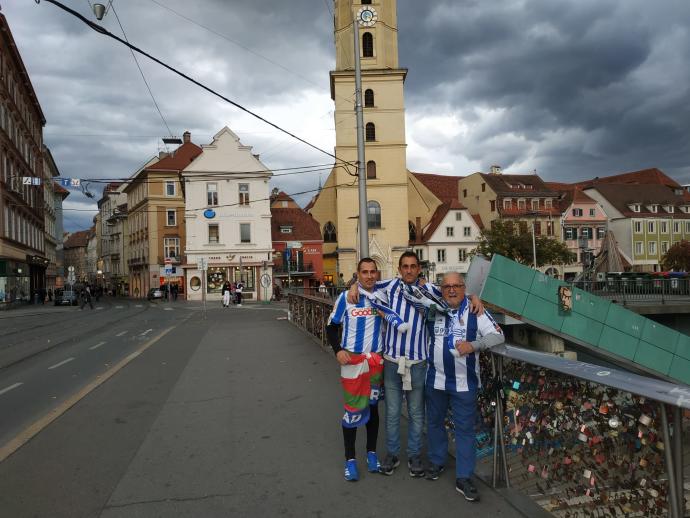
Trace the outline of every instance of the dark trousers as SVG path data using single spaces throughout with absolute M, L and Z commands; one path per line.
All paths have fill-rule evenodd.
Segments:
M 367 433 L 366 450 L 376 452 L 379 423 L 378 404 L 370 406 L 370 418 L 366 425 Z M 347 428 L 342 426 L 345 451 L 345 456 L 346 460 L 355 459 L 355 448 L 357 428 Z

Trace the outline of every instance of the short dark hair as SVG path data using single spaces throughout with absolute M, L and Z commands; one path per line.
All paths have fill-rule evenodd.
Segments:
M 399 267 L 401 267 L 403 259 L 407 257 L 413 257 L 416 261 L 419 266 L 420 261 L 418 255 L 413 251 L 409 250 L 407 251 L 406 251 L 400 256 L 399 261 Z
M 360 259 L 357 265 L 357 270 L 359 273 L 362 264 L 365 263 L 373 263 L 377 270 L 377 266 L 376 261 L 369 257 L 365 257 L 361 259 Z

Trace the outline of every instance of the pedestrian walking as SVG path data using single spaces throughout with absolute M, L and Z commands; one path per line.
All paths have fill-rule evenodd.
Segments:
M 177 284 L 173 284 L 171 288 L 173 296 L 173 300 L 176 301 L 178 296 L 178 293 L 179 289 Z
M 236 294 L 237 306 L 240 307 L 242 306 L 242 295 L 244 287 L 243 283 L 240 280 L 236 285 L 236 291 L 235 289 Z
M 231 288 L 230 283 L 226 281 L 223 285 L 222 288 L 222 303 L 224 308 L 226 308 L 230 306 Z
M 89 286 L 87 286 L 81 289 L 81 305 L 80 309 L 83 310 L 84 306 L 85 306 L 87 302 L 89 304 L 91 309 L 93 310 L 94 308 L 90 290 Z

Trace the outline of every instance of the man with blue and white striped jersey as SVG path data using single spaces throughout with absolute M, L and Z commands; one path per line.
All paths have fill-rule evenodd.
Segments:
M 443 298 L 450 309 L 446 314 L 439 314 L 429 323 L 429 346 L 428 369 L 426 379 L 426 403 L 430 466 L 427 471 L 427 478 L 435 481 L 443 470 L 448 450 L 448 439 L 444 421 L 450 405 L 455 431 L 456 453 L 456 489 L 470 501 L 479 500 L 478 492 L 471 479 L 476 464 L 475 429 L 478 391 L 481 386 L 479 360 L 479 352 L 504 342 L 503 332 L 487 311 L 478 316 L 469 311 L 469 300 L 465 295 L 465 281 L 459 273 L 452 272 L 445 275 L 441 287 Z
M 400 276 L 393 279 L 376 282 L 376 295 L 381 295 L 387 306 L 402 318 L 409 326 L 408 330 L 388 326 L 385 331 L 383 352 L 384 358 L 384 380 L 386 417 L 385 424 L 387 454 L 381 463 L 381 472 L 391 476 L 400 462 L 399 458 L 401 446 L 400 435 L 400 418 L 402 409 L 403 393 L 407 402 L 408 418 L 408 430 L 407 453 L 409 474 L 413 477 L 423 477 L 425 472 L 421 455 L 424 418 L 424 385 L 428 344 L 425 322 L 425 312 L 417 309 L 409 297 L 403 293 L 408 286 L 419 286 L 420 263 L 417 255 L 411 251 L 406 251 L 400 256 L 398 269 Z M 442 292 L 430 282 L 420 287 L 440 297 Z M 478 298 L 474 297 L 472 301 L 476 311 L 482 311 L 483 307 Z M 356 300 L 357 292 L 356 287 L 350 289 L 349 301 Z
M 348 302 L 345 293 L 341 293 L 335 303 L 326 328 L 327 338 L 341 367 L 341 383 L 344 389 L 345 409 L 342 421 L 342 426 L 345 451 L 345 479 L 349 481 L 358 481 L 359 475 L 355 455 L 356 432 L 358 427 L 366 425 L 367 433 L 367 468 L 369 472 L 379 472 L 380 466 L 376 452 L 379 421 L 378 409 L 383 361 L 381 356 L 383 323 L 384 321 L 394 328 L 408 328 L 401 318 L 384 305 L 371 293 L 378 275 L 376 264 L 370 257 L 359 260 L 358 269 L 359 297 L 355 303 Z M 339 326 L 343 327 L 342 337 L 339 337 Z

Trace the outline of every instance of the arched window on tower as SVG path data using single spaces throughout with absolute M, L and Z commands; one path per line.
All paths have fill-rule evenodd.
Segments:
M 362 37 L 362 47 L 363 57 L 374 57 L 374 52 L 373 35 L 369 32 L 365 32 Z
M 370 122 L 366 124 L 365 129 L 365 140 L 368 141 L 375 141 L 376 139 L 376 129 L 374 123 Z
M 361 3 L 362 5 L 366 5 L 371 4 L 371 0 L 362 0 Z
M 367 107 L 374 107 L 374 93 L 372 89 L 367 89 L 366 91 L 365 89 L 364 102 L 364 106 Z
M 375 161 L 369 161 L 367 162 L 366 169 L 367 175 L 367 179 L 376 179 L 376 165 Z
M 414 224 L 410 221 L 408 221 L 409 242 L 412 243 L 416 242 L 417 235 L 416 232 L 416 228 Z
M 367 209 L 368 229 L 381 229 L 381 211 L 380 204 L 375 201 L 369 201 L 367 205 Z
M 336 229 L 333 223 L 329 221 L 324 225 L 323 232 L 324 242 L 337 242 L 337 238 Z

